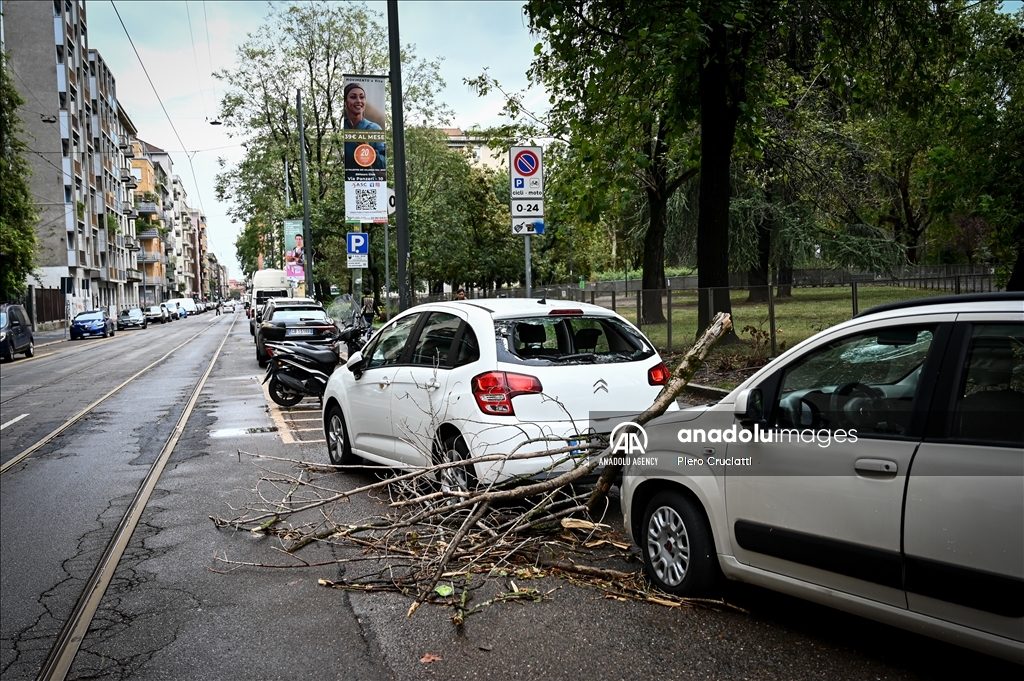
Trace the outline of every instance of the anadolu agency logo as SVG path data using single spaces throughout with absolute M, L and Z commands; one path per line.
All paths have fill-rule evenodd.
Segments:
M 601 466 L 613 465 L 632 466 L 651 465 L 657 466 L 657 459 L 653 457 L 644 457 L 649 440 L 644 427 L 634 422 L 624 422 L 616 425 L 611 432 L 609 439 L 610 445 L 610 456 L 601 459 Z

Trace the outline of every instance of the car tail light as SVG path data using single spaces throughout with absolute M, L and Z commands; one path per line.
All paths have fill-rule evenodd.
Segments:
M 471 384 L 474 396 L 481 411 L 486 414 L 511 416 L 515 415 L 511 400 L 518 395 L 531 394 L 540 394 L 543 390 L 541 383 L 536 377 L 532 376 L 507 372 L 488 372 L 474 377 Z
M 648 381 L 650 385 L 665 385 L 670 377 L 671 373 L 664 363 L 664 361 L 651 368 L 648 372 Z
M 583 315 L 583 309 L 556 309 L 549 312 L 549 316 L 568 315 Z
M 275 353 L 274 354 L 274 349 L 270 346 L 266 346 L 265 348 L 267 355 L 273 357 Z

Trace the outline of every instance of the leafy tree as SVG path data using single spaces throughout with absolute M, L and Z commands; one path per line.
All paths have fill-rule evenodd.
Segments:
M 0 299 L 8 300 L 16 298 L 25 293 L 26 279 L 35 268 L 35 254 L 36 240 L 35 225 L 37 221 L 28 180 L 32 170 L 23 155 L 28 146 L 18 137 L 23 129 L 17 111 L 24 101 L 16 90 L 7 70 L 6 55 L 0 51 L 0 198 L 0 295 Z
M 229 215 L 246 226 L 237 244 L 238 256 L 247 274 L 255 267 L 257 253 L 277 259 L 280 255 L 263 249 L 279 243 L 282 220 L 302 215 L 296 100 L 296 87 L 302 90 L 313 242 L 311 246 L 317 289 L 325 297 L 331 281 L 325 277 L 330 268 L 321 266 L 338 248 L 330 240 L 344 239 L 343 140 L 343 75 L 347 73 L 389 73 L 387 30 L 382 16 L 360 4 L 335 4 L 319 0 L 309 3 L 271 6 L 267 22 L 238 48 L 237 69 L 215 74 L 228 85 L 221 104 L 221 116 L 230 135 L 245 139 L 246 155 L 242 162 L 231 168 L 224 162 L 217 180 L 217 198 L 234 200 Z M 444 85 L 438 74 L 438 62 L 425 61 L 413 55 L 414 46 L 408 45 L 402 52 L 405 118 L 428 125 L 446 118 L 450 111 L 436 100 L 436 94 Z M 286 184 L 291 197 L 291 208 L 286 208 Z M 290 169 L 287 178 L 284 171 L 286 161 Z

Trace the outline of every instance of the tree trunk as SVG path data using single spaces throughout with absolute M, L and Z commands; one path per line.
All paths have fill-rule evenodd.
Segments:
M 648 190 L 647 195 L 650 219 L 644 242 L 642 292 L 642 316 L 643 324 L 662 324 L 667 322 L 662 307 L 662 293 L 666 286 L 664 269 L 665 235 L 667 228 L 666 216 L 667 202 L 663 192 Z
M 717 21 L 708 36 L 709 42 L 702 52 L 702 64 L 699 70 L 699 84 L 701 119 L 701 144 L 700 181 L 698 203 L 698 229 L 697 258 L 699 295 L 698 318 L 698 334 L 709 325 L 714 314 L 719 312 L 731 314 L 731 304 L 729 296 L 729 205 L 731 196 L 730 173 L 731 159 L 739 110 L 736 102 L 730 102 L 728 89 L 730 74 L 726 64 L 728 52 L 726 29 Z M 735 339 L 734 331 L 729 334 Z
M 1024 227 L 1017 230 L 1018 239 L 1017 256 L 1009 279 L 1006 286 L 1006 291 L 1024 291 Z
M 770 220 L 765 216 L 756 227 L 758 238 L 758 262 L 748 270 L 748 282 L 749 290 L 748 303 L 762 303 L 768 301 L 769 269 L 772 225 Z M 771 198 L 769 194 L 766 198 L 770 204 Z
M 781 267 L 780 266 L 778 279 L 777 298 L 788 298 L 792 296 L 793 270 L 791 263 Z

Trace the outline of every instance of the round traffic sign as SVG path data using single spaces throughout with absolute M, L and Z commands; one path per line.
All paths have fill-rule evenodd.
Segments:
M 537 171 L 540 165 L 539 159 L 535 153 L 529 150 L 522 150 L 514 157 L 514 167 L 519 174 L 525 176 L 531 176 Z

